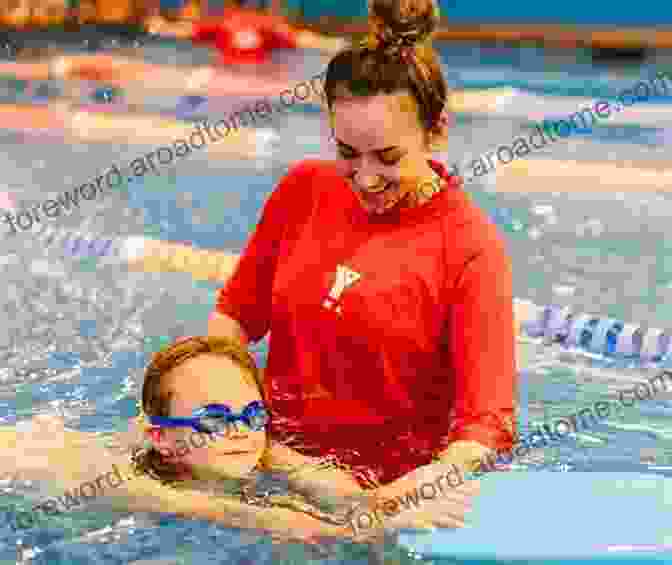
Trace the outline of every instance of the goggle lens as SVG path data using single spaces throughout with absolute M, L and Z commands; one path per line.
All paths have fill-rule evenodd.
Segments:
M 222 416 L 206 416 L 199 418 L 198 425 L 202 432 L 210 434 L 220 434 L 226 431 L 230 425 L 228 417 Z
M 269 418 L 266 409 L 261 404 L 255 405 L 248 410 L 245 411 L 244 417 L 249 427 L 254 430 L 259 430 L 264 428 L 268 423 Z

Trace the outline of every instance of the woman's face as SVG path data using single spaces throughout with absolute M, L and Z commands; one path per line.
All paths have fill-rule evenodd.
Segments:
M 364 209 L 371 214 L 381 214 L 403 201 L 409 201 L 422 181 L 432 177 L 432 171 L 427 162 L 429 157 L 428 136 L 421 126 L 416 105 L 410 94 L 398 93 L 363 97 L 337 98 L 333 105 L 333 132 L 339 155 L 338 165 L 340 173 L 350 180 L 352 188 Z
M 256 387 L 243 378 L 244 370 L 224 355 L 203 354 L 187 361 L 174 369 L 164 377 L 165 392 L 173 394 L 171 417 L 190 417 L 195 410 L 209 404 L 227 404 L 235 413 L 240 413 L 250 402 L 261 401 L 261 395 Z M 251 430 L 243 423 L 237 422 L 224 428 L 224 433 L 208 436 L 197 432 L 190 428 L 162 428 L 162 440 L 171 453 L 176 453 L 180 461 L 190 467 L 196 476 L 221 475 L 237 478 L 243 477 L 253 469 L 262 456 L 266 441 L 265 430 Z

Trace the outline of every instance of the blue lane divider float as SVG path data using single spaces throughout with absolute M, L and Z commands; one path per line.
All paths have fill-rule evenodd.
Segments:
M 672 332 L 657 328 L 649 328 L 645 331 L 641 324 L 625 323 L 619 320 L 592 314 L 573 313 L 570 307 L 556 305 L 538 306 L 526 300 L 516 298 L 515 303 L 527 305 L 530 316 L 521 322 L 521 330 L 531 338 L 543 338 L 547 344 L 554 343 L 604 356 L 640 359 L 644 362 L 672 362 Z M 128 258 L 142 253 L 142 237 L 106 238 L 82 231 L 70 231 L 63 228 L 43 224 L 33 231 L 33 236 L 46 250 L 60 243 L 62 251 L 68 256 L 81 258 L 106 257 L 115 262 L 125 262 Z
M 612 357 L 635 358 L 645 362 L 665 362 L 671 358 L 672 332 L 654 327 L 646 329 L 640 324 L 627 323 L 612 318 L 586 313 L 575 313 L 568 307 L 549 305 L 541 307 L 517 298 L 517 302 L 526 302 L 531 305 L 532 317 L 521 322 L 521 328 L 526 335 L 533 338 L 543 338 L 545 343 L 558 343 L 566 347 L 585 351 L 590 353 Z
M 43 223 L 37 224 L 24 236 L 27 244 L 33 245 L 38 244 L 44 250 L 56 253 L 60 256 L 66 256 L 82 258 L 105 257 L 114 257 L 121 258 L 127 238 L 111 238 L 94 234 L 81 230 L 69 230 L 62 227 Z
M 624 325 L 622 322 L 611 318 L 607 318 L 600 321 L 593 334 L 593 339 L 591 345 L 592 350 L 596 352 L 603 342 L 606 346 L 605 353 L 612 356 L 616 352 L 618 336 L 622 332 Z
M 617 339 L 616 351 L 621 354 L 627 357 L 635 356 L 641 349 L 642 343 L 642 328 L 635 324 L 629 323 L 624 325 L 623 330 L 618 334 Z
M 65 234 L 63 240 L 63 246 L 66 254 L 75 257 L 80 257 L 84 258 L 91 257 L 103 257 L 109 255 L 112 247 L 113 239 L 107 239 L 91 237 L 90 234 L 83 234 L 80 232 L 71 232 Z
M 208 99 L 199 95 L 187 95 L 180 97 L 176 106 L 176 116 L 179 118 L 184 119 L 192 116 L 199 108 L 201 112 L 204 110 L 203 105 L 207 105 Z
M 588 349 L 592 339 L 592 332 L 593 328 L 598 321 L 598 319 L 588 314 L 580 314 L 577 316 L 572 318 L 570 322 L 569 332 L 565 342 L 566 345 L 577 348 Z

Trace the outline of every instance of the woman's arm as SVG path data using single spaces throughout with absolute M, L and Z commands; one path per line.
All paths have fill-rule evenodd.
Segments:
M 445 343 L 450 354 L 455 395 L 450 428 L 446 431 L 438 461 L 415 470 L 376 491 L 379 498 L 390 499 L 418 489 L 423 483 L 436 481 L 443 475 L 475 470 L 491 449 L 511 447 L 515 441 L 516 364 L 515 359 L 515 330 L 511 265 L 503 242 L 492 225 L 482 224 L 481 249 L 466 264 L 451 291 L 453 298 L 446 325 Z M 465 513 L 464 500 L 448 498 L 449 516 L 452 521 Z M 437 499 L 433 518 L 439 526 L 443 520 L 441 504 Z M 457 495 L 462 486 L 450 490 L 450 496 Z
M 526 309 L 519 307 L 514 311 L 511 263 L 503 240 L 494 226 L 484 223 L 480 228 L 481 249 L 466 264 L 453 289 L 455 301 L 449 312 L 445 342 L 451 357 L 455 384 L 455 399 L 451 424 L 444 440 L 445 450 L 440 454 L 441 460 L 448 460 L 470 471 L 489 450 L 510 448 L 516 440 L 515 424 L 517 396 L 516 339 L 521 323 L 515 317 L 525 317 Z
M 231 338 L 244 345 L 249 345 L 249 339 L 239 322 L 228 316 L 215 311 L 210 316 L 208 322 L 208 336 L 218 336 Z
M 288 234 L 304 221 L 312 209 L 313 192 L 311 191 L 315 167 L 314 162 L 303 162 L 292 167 L 271 194 L 264 205 L 261 218 L 247 244 L 244 251 L 235 264 L 235 269 L 224 286 L 220 289 L 213 317 L 218 323 L 230 324 L 225 317 L 235 320 L 249 341 L 256 342 L 260 340 L 271 330 L 273 286 L 279 261 L 284 240 L 288 239 Z M 208 331 L 217 332 L 214 321 Z

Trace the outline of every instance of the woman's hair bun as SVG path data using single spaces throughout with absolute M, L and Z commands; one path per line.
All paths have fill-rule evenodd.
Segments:
M 393 47 L 410 47 L 428 40 L 439 24 L 439 11 L 437 0 L 369 0 L 369 22 L 371 35 L 376 47 L 384 48 Z

